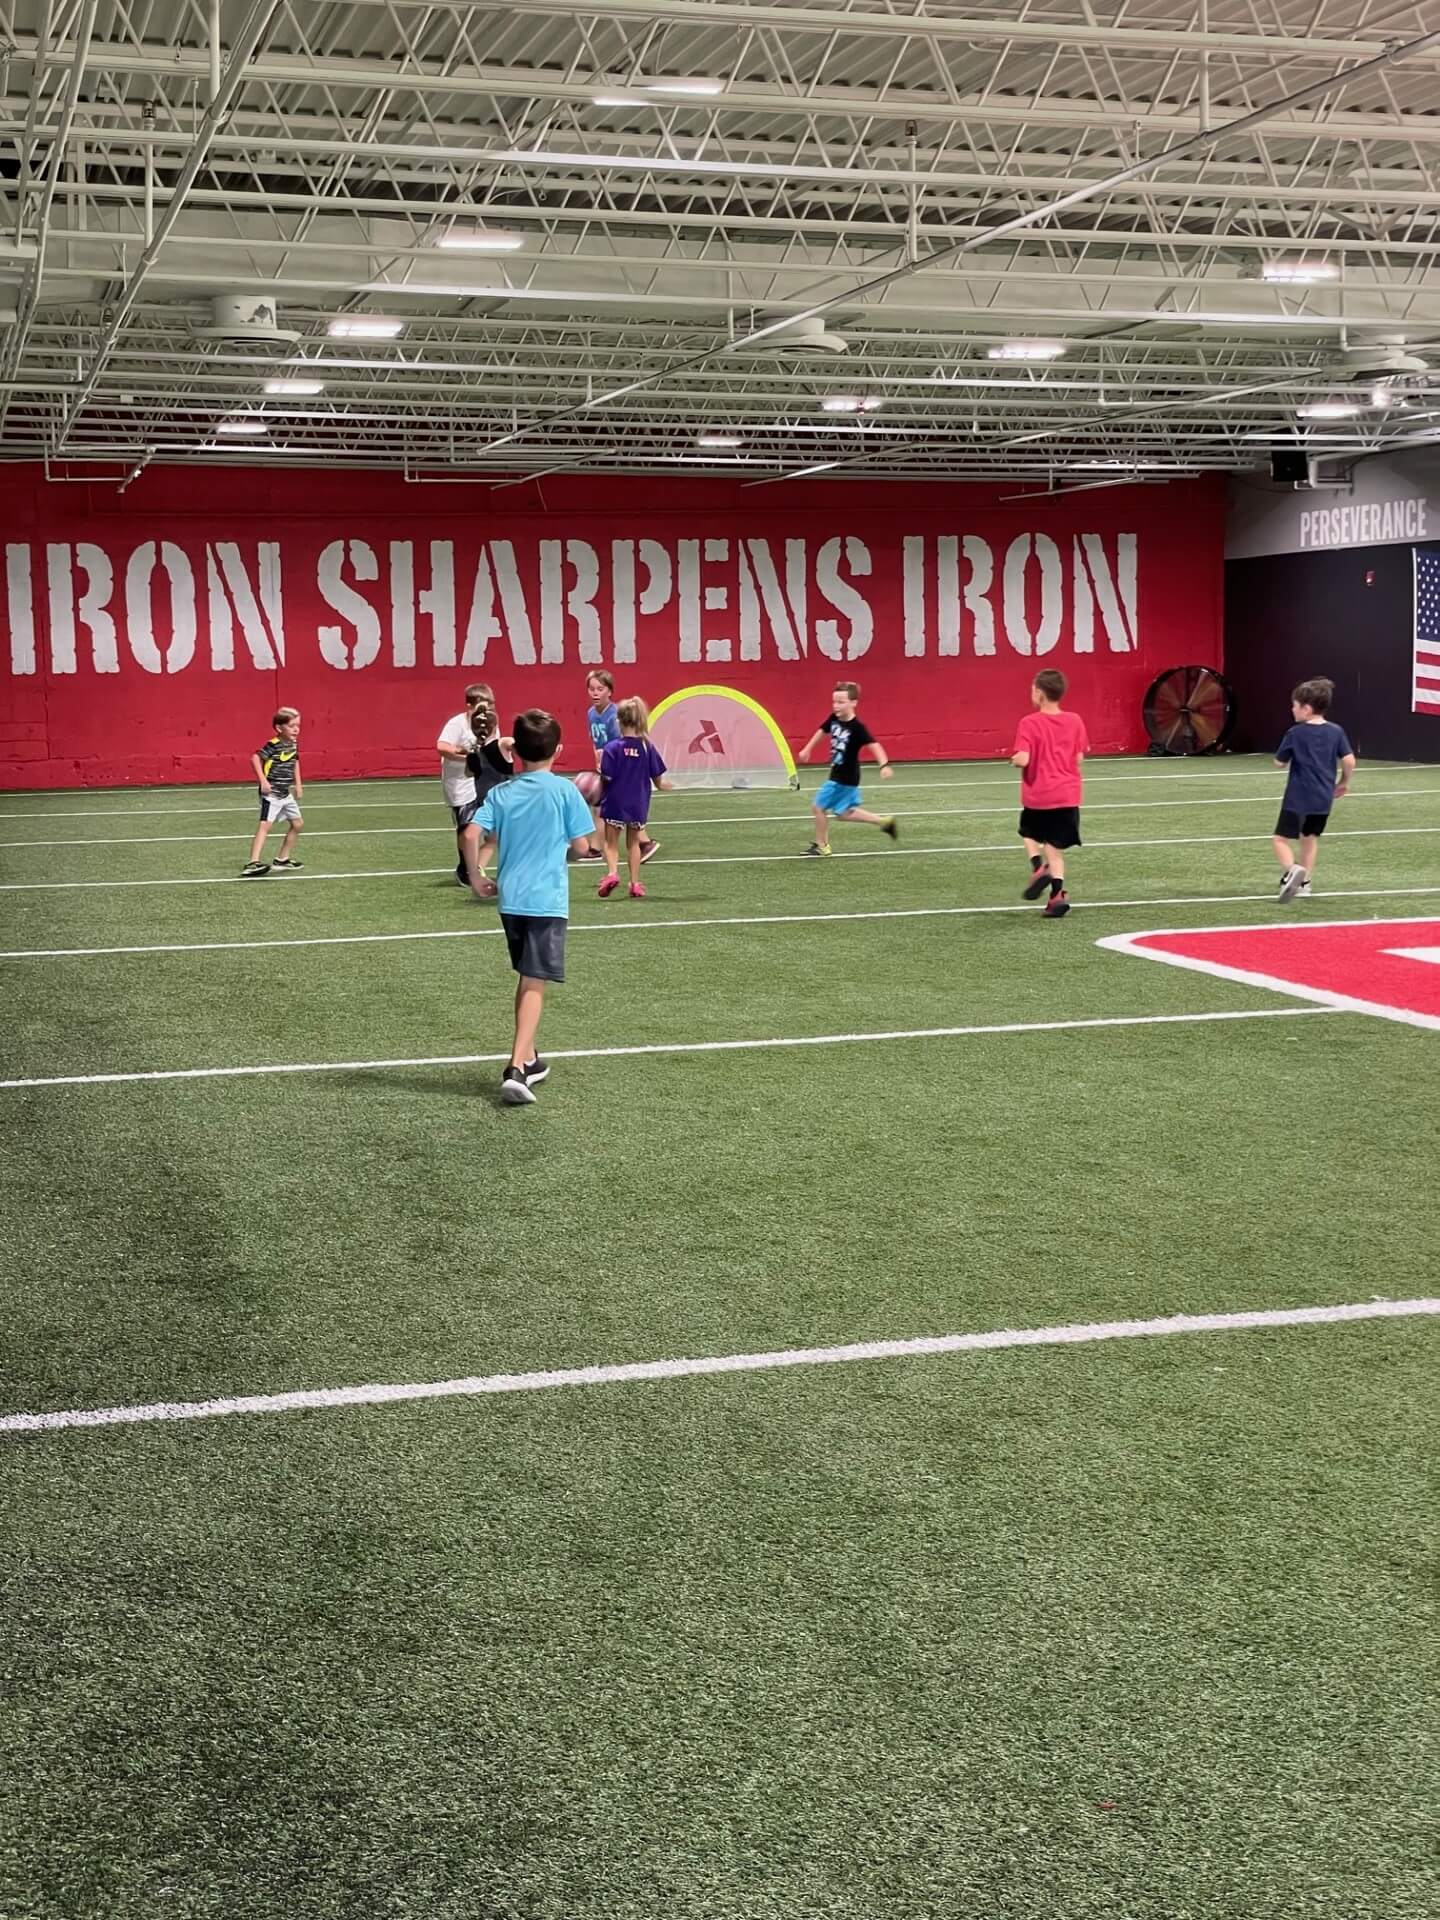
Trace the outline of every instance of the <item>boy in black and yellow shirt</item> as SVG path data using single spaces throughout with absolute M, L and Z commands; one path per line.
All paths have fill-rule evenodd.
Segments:
M 283 819 L 287 824 L 280 852 L 272 864 L 277 873 L 298 869 L 303 863 L 292 857 L 292 849 L 303 827 L 299 804 L 303 791 L 298 762 L 298 740 L 301 718 L 299 711 L 285 706 L 273 714 L 273 736 L 252 755 L 251 764 L 258 783 L 260 819 L 251 847 L 249 860 L 240 877 L 260 877 L 271 870 L 271 864 L 260 859 L 271 825 Z

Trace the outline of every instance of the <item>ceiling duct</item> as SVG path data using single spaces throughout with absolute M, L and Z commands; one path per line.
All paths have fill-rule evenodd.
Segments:
M 212 298 L 210 323 L 193 328 L 197 339 L 236 344 L 293 346 L 301 340 L 300 332 L 279 327 L 276 300 L 270 296 L 243 294 L 220 294 Z
M 791 357 L 847 354 L 851 343 L 842 335 L 828 330 L 822 315 L 798 318 L 784 323 L 761 339 L 751 343 L 739 342 L 749 350 Z
M 1427 375 L 1430 371 L 1429 363 L 1416 352 L 1408 348 L 1401 337 L 1382 337 L 1372 341 L 1349 344 L 1339 350 L 1333 362 L 1345 380 L 1357 382 L 1374 382 L 1409 375 Z

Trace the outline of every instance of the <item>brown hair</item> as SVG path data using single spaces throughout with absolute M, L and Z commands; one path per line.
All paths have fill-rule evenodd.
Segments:
M 861 690 L 859 684 L 853 681 L 835 681 L 832 691 L 843 692 L 853 701 L 858 701 Z
M 281 707 L 275 711 L 272 717 L 272 726 L 277 727 L 299 719 L 300 711 L 292 707 Z
M 620 702 L 617 708 L 617 719 L 622 730 L 641 735 L 649 735 L 649 714 L 645 702 L 638 697 L 628 697 Z
M 1047 699 L 1058 702 L 1064 697 L 1068 683 L 1065 675 L 1057 669 L 1042 669 L 1034 676 L 1033 686 Z
M 587 673 L 587 687 L 591 680 L 599 680 L 613 695 L 614 685 L 614 677 L 608 670 L 593 668 Z
M 529 709 L 517 716 L 513 729 L 515 757 L 527 763 L 534 764 L 552 760 L 561 742 L 561 729 L 557 719 L 542 709 Z
M 1296 704 L 1309 705 L 1316 714 L 1323 714 L 1328 711 L 1334 692 L 1334 681 L 1324 677 L 1317 677 L 1303 681 L 1295 687 L 1291 698 Z

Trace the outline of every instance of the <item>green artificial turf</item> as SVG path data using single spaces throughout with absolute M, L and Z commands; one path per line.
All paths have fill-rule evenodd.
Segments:
M 381 1920 L 1302 1920 L 1416 1920 L 1434 1908 L 1426 1872 L 1427 1394 L 1433 1398 L 1433 1321 L 1403 1320 L 951 1356 L 161 1425 L 0 1436 L 6 1531 L 0 1915 L 9 1920 L 376 1915 Z M 1196 1312 L 1327 1304 L 1432 1293 L 1439 1249 L 1421 1173 L 1437 1150 L 1437 1035 L 1354 1015 L 559 1060 L 534 1110 L 499 1109 L 493 1063 L 1 1090 L 6 1268 L 2 1409 L 88 1407 Z M 1011 775 L 994 767 L 906 768 L 890 787 L 902 841 L 837 826 L 834 861 L 804 861 L 804 800 L 773 792 L 662 798 L 647 901 L 595 900 L 593 871 L 574 870 L 569 983 L 553 991 L 542 1042 L 555 1050 L 1284 1007 L 1275 996 L 1096 948 L 1109 932 L 1273 921 L 1273 769 L 1242 761 L 1096 764 L 1066 922 L 1020 905 Z M 250 801 L 227 790 L 0 797 L 5 950 L 442 934 L 436 939 L 1 960 L 4 1077 L 503 1053 L 513 984 L 492 916 L 446 880 L 453 843 L 432 782 L 309 789 L 303 874 L 240 885 Z M 1440 914 L 1440 768 L 1368 768 L 1325 842 L 1311 919 Z

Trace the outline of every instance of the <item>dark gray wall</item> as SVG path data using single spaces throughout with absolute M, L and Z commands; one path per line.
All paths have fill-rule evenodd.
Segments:
M 1227 560 L 1225 606 L 1225 674 L 1235 691 L 1239 718 L 1231 744 L 1236 751 L 1272 749 L 1290 723 L 1289 697 L 1299 680 L 1322 673 L 1337 683 L 1333 717 L 1346 728 L 1359 755 L 1440 763 L 1440 716 L 1412 714 L 1413 612 L 1413 549 L 1406 545 Z

